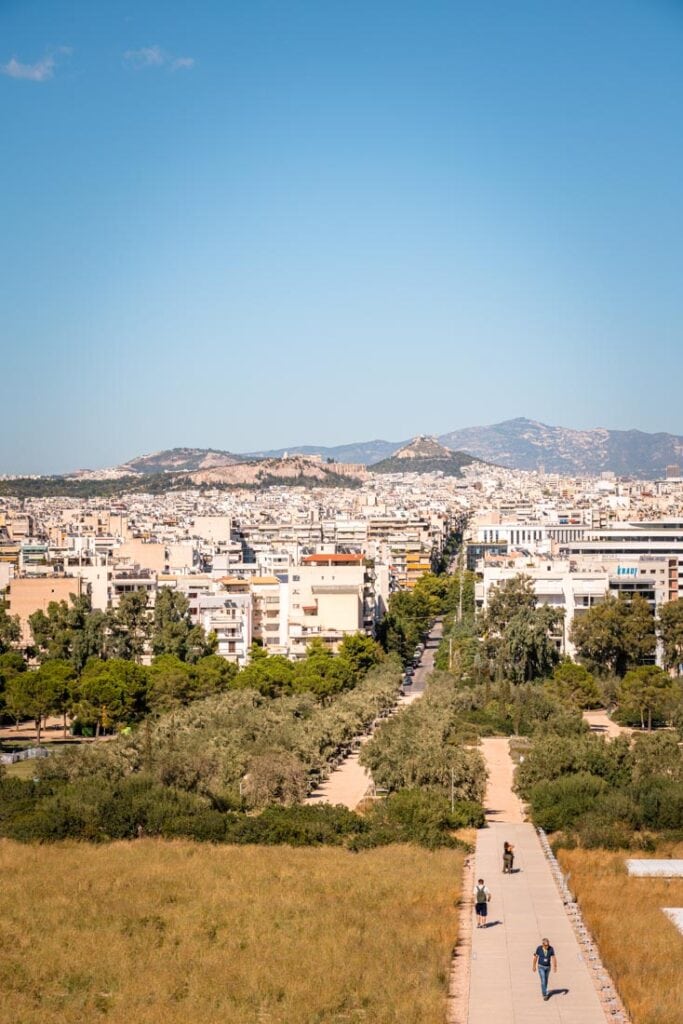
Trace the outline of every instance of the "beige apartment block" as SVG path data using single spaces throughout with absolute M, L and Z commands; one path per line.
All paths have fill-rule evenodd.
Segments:
M 292 656 L 301 656 L 312 639 L 319 638 L 335 649 L 344 636 L 362 631 L 364 623 L 364 592 L 366 571 L 362 554 L 321 554 L 304 556 L 300 565 L 291 569 L 289 591 L 289 643 Z
M 191 528 L 192 535 L 213 543 L 228 543 L 231 538 L 231 528 L 232 524 L 230 516 L 214 515 L 208 515 L 206 516 L 196 516 L 193 521 L 193 525 Z
M 22 633 L 22 644 L 29 644 L 32 638 L 28 620 L 30 615 L 39 610 L 46 611 L 51 602 L 69 601 L 71 595 L 78 597 L 84 592 L 84 583 L 80 578 L 51 576 L 47 578 L 14 578 L 9 581 L 8 596 L 9 614 L 19 616 Z
M 282 627 L 281 604 L 280 598 L 281 584 L 277 577 L 270 575 L 265 576 L 255 576 L 250 580 L 252 596 L 253 620 L 253 639 L 262 642 L 265 649 L 272 653 L 283 653 L 286 649 L 286 636 L 281 638 Z
M 33 535 L 34 521 L 31 515 L 20 513 L 10 512 L 7 516 L 6 523 L 6 527 L 10 540 L 17 541 L 23 540 Z
M 125 542 L 115 549 L 114 556 L 117 563 L 128 562 L 157 573 L 163 573 L 166 565 L 166 548 L 164 544 L 149 542 L 139 539 L 133 539 Z
M 177 542 L 173 543 L 169 543 L 167 549 L 167 562 L 169 573 L 177 573 L 192 570 L 196 561 L 195 556 L 195 548 L 193 542 Z

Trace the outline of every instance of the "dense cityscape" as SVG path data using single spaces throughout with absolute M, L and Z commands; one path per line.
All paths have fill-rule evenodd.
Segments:
M 414 3 L 409 0 L 136 0 L 0 2 L 0 118 L 2 127 L 0 263 L 0 1018 L 23 1024 L 683 1024 L 683 288 L 683 4 L 625 0 Z

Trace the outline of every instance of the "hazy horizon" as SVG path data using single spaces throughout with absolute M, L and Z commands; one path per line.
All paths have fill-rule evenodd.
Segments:
M 56 469 L 27 471 L 26 475 L 56 475 L 67 474 L 79 471 L 94 471 L 118 467 L 139 458 L 173 450 L 192 450 L 225 452 L 239 456 L 258 456 L 271 451 L 293 451 L 300 448 L 329 449 L 344 447 L 353 447 L 377 443 L 400 446 L 420 436 L 440 438 L 444 435 L 469 428 L 484 429 L 519 419 L 539 423 L 551 429 L 559 429 L 583 431 L 603 430 L 646 433 L 651 435 L 662 434 L 679 437 L 683 440 L 683 435 L 672 435 L 668 432 L 648 431 L 639 431 L 639 428 L 609 428 L 602 425 L 591 427 L 568 427 L 562 424 L 543 423 L 530 417 L 518 416 L 498 423 L 461 425 L 438 433 L 424 430 L 401 438 L 392 438 L 376 436 L 329 442 L 312 439 L 269 444 L 256 448 L 238 450 L 234 446 L 211 443 L 201 444 L 186 444 L 181 442 L 163 445 L 158 448 L 129 452 L 107 463 L 86 465 L 82 464 L 67 464 Z M 22 475 L 22 471 L 11 470 L 0 466 L 0 475 Z

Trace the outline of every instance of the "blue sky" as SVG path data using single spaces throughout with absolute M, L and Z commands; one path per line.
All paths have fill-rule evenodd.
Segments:
M 683 3 L 663 0 L 485 0 L 409 3 L 398 0 L 162 0 L 0 0 L 0 214 L 1 472 L 41 472 L 112 464 L 143 452 L 179 445 L 249 450 L 307 442 L 332 444 L 376 437 L 397 439 L 524 415 L 564 426 L 683 431 L 679 390 L 683 368 Z

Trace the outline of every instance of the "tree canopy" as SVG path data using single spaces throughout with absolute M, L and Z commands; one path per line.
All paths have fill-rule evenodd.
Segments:
M 570 637 L 576 648 L 579 659 L 591 669 L 601 674 L 611 673 L 622 678 L 630 668 L 641 664 L 654 656 L 656 647 L 655 619 L 647 602 L 641 595 L 635 595 L 632 599 L 608 597 L 602 602 L 575 616 L 571 628 Z

